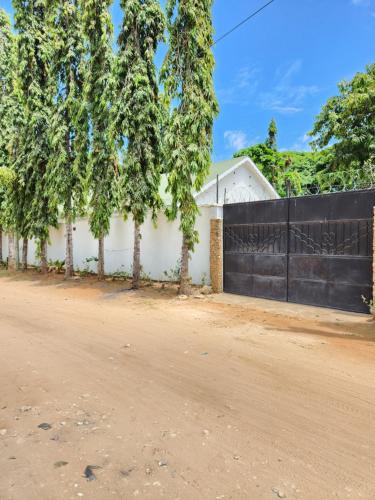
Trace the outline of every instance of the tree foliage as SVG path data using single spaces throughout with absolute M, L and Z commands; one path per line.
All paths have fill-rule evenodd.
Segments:
M 7 229 L 12 229 L 12 219 L 9 213 L 9 199 L 10 195 L 15 179 L 15 175 L 12 169 L 5 167 L 0 167 L 0 229 L 3 227 Z M 1 232 L 0 235 L 1 238 Z
M 332 143 L 335 160 L 334 174 L 340 174 L 343 178 L 352 177 L 355 185 L 368 182 L 372 180 L 373 171 L 368 167 L 371 163 L 371 159 L 375 153 L 375 62 L 367 67 L 366 72 L 356 74 L 352 80 L 339 83 L 339 95 L 329 99 L 316 119 L 311 135 L 315 138 L 312 145 L 318 148 L 324 148 Z
M 276 122 L 274 118 L 272 118 L 268 128 L 268 135 L 265 144 L 268 148 L 272 150 L 277 151 L 277 127 Z
M 57 204 L 48 184 L 48 164 L 51 151 L 49 140 L 49 129 L 51 121 L 52 98 L 55 94 L 54 87 L 55 83 L 51 71 L 51 62 L 53 58 L 53 41 L 51 33 L 50 10 L 48 0 L 14 0 L 15 20 L 15 26 L 17 31 L 18 51 L 18 79 L 20 87 L 20 96 L 23 115 L 23 119 L 18 131 L 17 152 L 14 165 L 16 176 L 16 188 L 13 194 L 18 213 L 17 217 L 19 233 L 23 236 L 33 236 L 42 242 L 48 240 L 49 228 L 57 225 Z
M 0 167 L 0 189 L 4 190 L 4 191 L 10 188 L 15 178 L 14 172 L 10 169 L 6 167 Z
M 234 157 L 245 156 L 249 156 L 265 176 L 273 185 L 280 195 L 286 196 L 286 181 L 289 180 L 294 194 L 299 195 L 320 192 L 331 191 L 332 185 L 328 182 L 333 180 L 328 177 L 332 169 L 334 157 L 332 149 L 328 148 L 320 152 L 300 152 L 290 151 L 278 152 L 269 148 L 264 144 L 258 144 L 242 150 L 235 154 Z M 337 177 L 333 181 L 337 183 L 340 179 Z M 336 184 L 336 190 L 341 188 Z M 343 179 L 341 179 L 341 186 L 343 186 Z
M 3 9 L 0 9 L 0 167 L 11 167 L 10 163 L 10 145 L 12 136 L 14 105 L 14 88 L 16 64 L 15 53 L 15 41 L 11 29 L 11 25 L 9 17 Z
M 113 130 L 110 119 L 110 109 L 113 96 L 113 61 L 112 38 L 113 28 L 109 8 L 112 2 L 111 0 L 82 0 L 84 29 L 88 42 L 88 55 L 87 78 L 85 84 L 85 93 L 88 105 L 90 124 L 89 188 L 90 192 L 89 204 L 90 208 L 90 227 L 94 237 L 100 239 L 108 234 L 110 227 L 110 220 L 115 204 L 115 191 L 114 186 L 116 163 L 116 150 L 114 142 Z
M 163 13 L 157 0 L 121 0 L 121 6 L 124 12 L 124 17 L 118 41 L 119 48 L 116 66 L 116 93 L 114 107 L 115 130 L 122 144 L 126 143 L 127 147 L 124 156 L 124 165 L 121 185 L 120 206 L 125 213 L 131 212 L 136 223 L 142 224 L 150 207 L 154 216 L 161 205 L 159 190 L 161 159 L 161 142 L 160 131 L 162 116 L 154 58 L 158 42 L 162 40 L 165 26 Z
M 53 76 L 56 80 L 56 94 L 54 98 L 54 108 L 49 131 L 49 138 L 51 146 L 51 154 L 49 160 L 49 189 L 56 197 L 66 219 L 71 220 L 84 208 L 88 152 L 88 124 L 87 109 L 84 98 L 85 52 L 84 37 L 82 27 L 82 14 L 79 0 L 52 0 L 54 41 L 53 62 Z
M 14 179 L 14 174 L 12 168 L 12 164 L 11 145 L 13 133 L 15 105 L 14 96 L 15 98 L 15 77 L 16 63 L 15 40 L 11 30 L 11 24 L 8 16 L 3 9 L 0 9 L 0 227 L 7 227 L 12 223 L 6 215 L 10 194 Z
M 165 162 L 168 174 L 168 190 L 172 196 L 172 205 L 168 211 L 169 218 L 176 218 L 180 214 L 180 227 L 189 250 L 193 250 L 195 244 L 198 240 L 198 235 L 195 229 L 195 222 L 199 211 L 192 192 L 200 190 L 208 173 L 211 161 L 213 121 L 219 110 L 213 87 L 214 58 L 212 53 L 213 33 L 211 9 L 213 0 L 167 0 L 167 13 L 169 37 L 169 48 L 162 69 L 161 76 L 165 91 L 166 101 L 172 108 L 167 129 L 165 133 L 165 145 L 166 151 Z

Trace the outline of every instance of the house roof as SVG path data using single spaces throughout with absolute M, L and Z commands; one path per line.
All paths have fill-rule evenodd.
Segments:
M 246 158 L 245 156 L 241 157 L 238 157 L 223 161 L 215 163 L 212 164 L 208 175 L 205 181 L 205 185 L 216 179 L 217 175 L 221 176 L 223 174 L 228 170 L 235 166 L 240 162 Z
M 217 175 L 222 176 L 234 169 L 243 162 L 246 161 L 257 176 L 268 188 L 276 197 L 279 197 L 273 187 L 260 171 L 249 157 L 245 156 L 242 156 L 211 164 L 209 173 L 200 192 L 201 193 L 207 189 L 210 185 L 216 181 Z M 161 177 L 159 193 L 165 205 L 170 205 L 172 200 L 171 194 L 165 190 L 168 184 L 167 175 L 163 174 Z

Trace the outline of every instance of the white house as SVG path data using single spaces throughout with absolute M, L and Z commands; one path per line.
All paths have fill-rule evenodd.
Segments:
M 278 198 L 278 194 L 272 186 L 249 157 L 244 156 L 213 164 L 205 184 L 200 192 L 196 194 L 196 199 L 199 205 L 216 204 L 221 206 L 225 203 L 233 203 L 254 201 Z
M 213 164 L 201 192 L 194 194 L 200 211 L 196 226 L 201 238 L 190 261 L 190 273 L 194 284 L 209 283 L 210 265 L 210 219 L 222 217 L 222 207 L 224 203 L 244 202 L 279 198 L 278 194 L 249 157 L 241 157 Z M 144 274 L 154 279 L 159 280 L 166 279 L 166 273 L 170 275 L 178 266 L 181 244 L 181 235 L 178 221 L 169 222 L 161 211 L 155 226 L 149 217 L 142 226 L 141 259 Z M 113 214 L 110 233 L 105 240 L 105 265 L 107 274 L 118 272 L 131 272 L 133 245 L 133 225 L 131 219 L 124 221 L 121 215 Z M 95 263 L 86 261 L 97 255 L 97 242 L 90 233 L 87 218 L 78 219 L 74 226 L 74 262 L 76 268 L 82 269 L 87 267 L 95 271 Z M 52 260 L 64 260 L 65 243 L 64 238 L 64 222 L 60 223 L 57 229 L 51 229 L 48 258 Z M 161 184 L 161 194 L 166 206 L 170 201 L 170 196 L 165 190 L 167 179 L 163 176 Z M 29 248 L 29 262 L 36 263 L 35 243 L 31 240 Z M 8 255 L 5 242 L 3 240 L 4 258 Z

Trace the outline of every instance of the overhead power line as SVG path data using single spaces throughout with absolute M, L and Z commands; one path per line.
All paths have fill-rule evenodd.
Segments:
M 254 12 L 252 13 L 247 17 L 235 26 L 221 36 L 216 40 L 214 41 L 213 46 L 217 44 L 236 30 L 254 17 L 261 12 L 276 0 L 271 0 Z

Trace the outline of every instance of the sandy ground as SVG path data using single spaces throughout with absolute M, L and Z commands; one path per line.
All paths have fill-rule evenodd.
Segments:
M 375 325 L 367 316 L 226 295 L 181 301 L 171 291 L 148 287 L 138 292 L 124 291 L 125 283 L 98 283 L 89 279 L 66 283 L 60 278 L 50 277 L 44 280 L 33 274 L 12 277 L 0 272 L 0 500 L 69 499 L 160 499 L 176 500 L 255 499 L 318 499 L 375 498 Z M 83 477 L 87 465 L 93 466 L 93 481 Z M 50 425 L 48 429 L 38 428 L 42 423 Z

